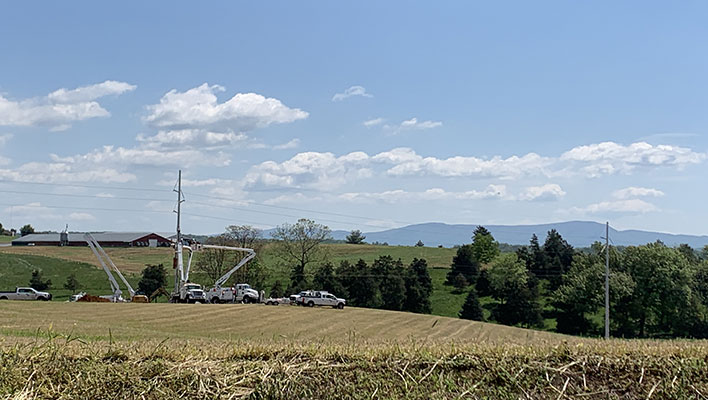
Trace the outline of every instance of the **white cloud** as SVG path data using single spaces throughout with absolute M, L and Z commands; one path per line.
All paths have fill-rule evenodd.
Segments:
M 639 142 L 628 145 L 624 145 L 612 142 L 604 142 L 602 143 L 575 147 L 561 155 L 560 160 L 579 164 L 582 172 L 591 177 L 621 173 L 628 174 L 640 167 L 649 168 L 668 166 L 673 166 L 681 169 L 688 165 L 701 163 L 706 157 L 706 153 L 697 153 L 688 148 L 668 145 L 652 145 L 645 142 Z
M 531 152 L 521 157 L 515 156 L 504 158 L 497 156 L 487 159 L 483 159 L 475 157 L 466 157 L 458 156 L 445 159 L 440 159 L 433 157 L 423 157 L 416 154 L 414 150 L 407 148 L 398 148 L 387 152 L 383 152 L 373 156 L 373 160 L 396 164 L 386 172 L 390 175 L 395 176 L 418 175 L 434 175 L 450 177 L 461 177 L 465 176 L 482 177 L 494 177 L 506 179 L 511 179 L 530 174 L 541 174 L 546 168 L 552 164 L 552 160 Z
M 112 198 L 116 197 L 114 195 L 110 193 L 105 193 L 104 192 L 96 194 L 96 197 L 101 198 Z
M 135 86 L 123 82 L 111 81 L 106 81 L 102 83 L 71 89 L 60 89 L 51 93 L 44 97 L 33 98 L 15 101 L 0 95 L 0 126 L 48 126 L 54 131 L 66 130 L 70 127 L 72 122 L 101 117 L 107 117 L 111 114 L 94 100 L 109 95 L 117 95 L 135 89 Z
M 293 139 L 283 144 L 273 146 L 274 151 L 275 150 L 280 150 L 297 148 L 300 144 L 300 139 L 296 138 Z
M 372 171 L 365 167 L 370 156 L 362 152 L 354 152 L 338 157 L 331 153 L 304 152 L 297 154 L 290 159 L 280 163 L 272 161 L 267 161 L 251 168 L 245 179 L 246 185 L 251 187 L 260 185 L 269 186 L 296 187 L 318 187 L 322 188 L 341 185 L 353 179 L 365 178 L 372 176 Z
M 636 187 L 627 187 L 613 192 L 613 197 L 620 199 L 626 199 L 640 197 L 660 197 L 665 195 L 665 193 L 657 189 L 650 188 Z
M 604 213 L 642 214 L 659 210 L 656 206 L 643 200 L 637 199 L 626 199 L 628 200 L 607 201 L 591 204 L 585 207 L 577 208 L 572 208 L 570 212 L 576 212 L 593 214 Z
M 173 89 L 162 97 L 159 104 L 148 106 L 149 115 L 144 118 L 145 122 L 154 127 L 170 130 L 197 129 L 212 130 L 225 130 L 239 132 L 247 131 L 278 123 L 288 123 L 309 117 L 308 113 L 299 109 L 293 109 L 286 106 L 277 99 L 265 97 L 255 93 L 239 93 L 223 103 L 219 103 L 215 93 L 225 91 L 222 86 L 204 84 L 200 86 L 183 92 L 179 92 Z
M 101 83 L 85 86 L 70 90 L 62 88 L 51 93 L 47 96 L 50 101 L 60 104 L 67 104 L 89 102 L 105 96 L 114 95 L 118 95 L 135 90 L 137 86 L 122 82 L 108 80 Z
M 519 199 L 526 201 L 551 201 L 558 200 L 566 195 L 566 192 L 557 184 L 546 184 L 541 186 L 534 186 L 528 187 L 520 194 Z
M 131 173 L 123 172 L 116 169 L 93 165 L 90 169 L 83 166 L 70 163 L 62 162 L 45 163 L 41 162 L 31 162 L 22 165 L 14 169 L 0 169 L 0 179 L 14 181 L 47 182 L 53 183 L 62 182 L 67 182 L 71 183 L 95 181 L 109 183 L 123 183 L 134 181 L 137 177 Z
M 390 130 L 396 133 L 403 131 L 410 130 L 424 130 L 436 128 L 441 126 L 444 124 L 440 121 L 420 121 L 415 117 L 404 121 L 397 125 L 385 125 L 384 129 Z
M 146 147 L 163 149 L 172 147 L 210 149 L 214 149 L 239 145 L 246 147 L 249 140 L 248 136 L 241 133 L 225 132 L 225 133 L 194 129 L 181 129 L 183 130 L 160 131 L 156 134 L 152 136 L 138 135 L 136 141 L 143 143 Z
M 380 118 L 376 118 L 364 121 L 362 124 L 366 127 L 369 128 L 382 124 L 385 120 L 386 119 L 382 118 L 378 117 Z
M 483 190 L 479 191 L 474 190 L 461 192 L 450 192 L 440 188 L 434 188 L 426 190 L 422 192 L 411 192 L 400 189 L 380 192 L 350 192 L 339 195 L 337 199 L 353 202 L 364 202 L 381 201 L 389 203 L 397 203 L 403 201 L 429 201 L 452 200 L 470 200 L 493 199 L 501 199 L 506 198 L 507 194 L 506 186 L 502 185 L 490 185 Z
M 353 96 L 361 96 L 370 98 L 374 96 L 368 93 L 367 93 L 365 88 L 361 86 L 351 86 L 342 93 L 338 93 L 333 96 L 332 101 L 336 102 L 341 101 Z

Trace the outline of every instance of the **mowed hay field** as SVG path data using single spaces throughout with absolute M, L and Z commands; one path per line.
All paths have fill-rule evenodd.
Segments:
M 184 339 L 203 338 L 223 340 L 243 339 L 247 340 L 262 339 L 270 341 L 347 343 L 351 341 L 382 342 L 403 342 L 408 341 L 473 343 L 482 342 L 525 343 L 576 339 L 547 332 L 420 314 L 348 307 L 342 310 L 325 307 L 310 308 L 285 305 L 269 306 L 262 304 L 163 304 L 79 303 L 57 302 L 22 302 L 0 301 L 0 334 L 12 336 L 33 336 L 39 330 L 51 328 L 54 332 L 86 339 L 153 339 L 180 338 Z
M 349 308 L 343 310 L 298 308 L 289 306 L 237 305 L 97 304 L 0 302 L 0 399 L 98 399 L 109 398 L 132 399 L 192 398 L 209 399 L 385 399 L 394 398 L 427 399 L 489 398 L 498 399 L 648 399 L 700 399 L 708 395 L 708 346 L 702 341 L 609 341 L 572 339 L 564 336 L 421 315 Z

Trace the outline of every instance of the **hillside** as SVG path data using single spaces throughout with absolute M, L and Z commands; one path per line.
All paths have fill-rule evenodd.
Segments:
M 534 233 L 542 240 L 548 231 L 555 228 L 570 244 L 576 247 L 587 247 L 605 236 L 605 225 L 595 222 L 573 221 L 535 225 L 484 225 L 493 235 L 497 241 L 514 245 L 528 244 L 529 240 Z M 386 242 L 391 245 L 413 245 L 419 240 L 429 246 L 435 246 L 442 245 L 446 247 L 469 243 L 476 225 L 470 224 L 423 223 L 381 231 L 364 233 L 368 242 Z M 681 235 L 637 230 L 616 230 L 611 228 L 610 236 L 614 244 L 619 246 L 640 245 L 660 240 L 670 246 L 686 243 L 695 248 L 701 248 L 708 244 L 708 236 Z M 340 231 L 332 233 L 335 239 L 343 240 L 347 233 Z

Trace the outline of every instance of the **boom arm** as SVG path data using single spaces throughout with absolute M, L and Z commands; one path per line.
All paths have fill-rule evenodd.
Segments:
M 99 256 L 98 252 L 105 258 L 127 288 L 129 292 L 131 298 L 135 295 L 135 291 L 119 270 L 105 251 L 90 233 L 86 233 L 85 238 L 94 252 L 94 253 L 99 259 L 103 265 L 105 265 Z M 115 280 L 112 275 L 108 275 L 117 286 L 119 286 Z
M 89 234 L 86 234 L 84 237 L 90 248 L 99 261 L 102 267 L 108 276 L 110 284 L 115 296 L 119 296 L 121 293 L 119 286 L 117 282 L 97 250 L 94 244 L 95 239 Z
M 230 270 L 215 282 L 215 287 L 221 287 L 231 276 L 231 275 L 256 256 L 254 249 L 235 247 L 226 246 L 208 245 L 202 245 L 203 248 L 217 249 L 224 250 L 243 251 L 248 253 L 243 259 Z

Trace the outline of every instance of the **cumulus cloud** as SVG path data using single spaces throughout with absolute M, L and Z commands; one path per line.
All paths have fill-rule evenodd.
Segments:
M 372 176 L 372 171 L 365 167 L 370 157 L 364 152 L 354 152 L 338 157 L 331 153 L 306 152 L 297 154 L 290 159 L 280 163 L 272 161 L 267 161 L 251 168 L 245 179 L 247 186 L 251 187 L 260 185 L 267 186 L 296 187 L 329 187 L 341 185 L 351 180 Z
M 642 214 L 659 210 L 656 206 L 641 199 L 626 199 L 628 200 L 607 201 L 591 204 L 585 207 L 574 208 L 570 211 L 591 214 L 606 213 Z
M 664 192 L 657 189 L 640 187 L 627 187 L 613 192 L 613 197 L 620 199 L 626 199 L 640 197 L 660 197 L 665 195 Z
M 73 212 L 68 215 L 68 219 L 75 221 L 92 221 L 96 219 L 92 214 L 83 212 Z
M 507 190 L 505 185 L 490 185 L 484 189 L 479 191 L 475 190 L 459 192 L 452 192 L 439 188 L 433 188 L 420 192 L 411 192 L 400 189 L 380 192 L 350 192 L 339 195 L 337 199 L 353 202 L 364 202 L 381 201 L 389 203 L 397 203 L 403 201 L 428 201 L 451 200 L 470 200 L 493 199 L 502 199 L 507 197 Z
M 33 98 L 22 100 L 12 100 L 0 95 L 0 126 L 46 126 L 55 131 L 68 129 L 72 122 L 93 118 L 107 117 L 111 114 L 95 100 L 108 95 L 117 95 L 133 90 L 137 87 L 128 83 L 113 81 L 106 81 L 102 83 L 71 89 L 59 89 L 43 97 Z
M 149 114 L 143 119 L 148 125 L 166 130 L 201 129 L 222 131 L 227 130 L 238 132 L 248 131 L 273 124 L 288 123 L 307 118 L 308 113 L 299 109 L 286 107 L 279 99 L 265 97 L 255 93 L 238 93 L 223 103 L 219 103 L 216 94 L 225 90 L 222 86 L 204 84 L 181 93 L 173 89 L 161 98 L 159 104 L 151 105 L 147 107 Z
M 385 125 L 384 128 L 391 131 L 395 134 L 403 131 L 412 130 L 424 130 L 436 128 L 441 126 L 444 124 L 440 121 L 420 121 L 415 117 L 404 121 L 397 125 Z
M 333 96 L 332 101 L 336 102 L 341 101 L 354 96 L 358 96 L 370 98 L 374 96 L 368 93 L 367 93 L 365 87 L 356 85 L 348 88 L 342 93 L 338 93 Z
M 365 127 L 370 128 L 381 124 L 386 121 L 385 120 L 384 118 L 376 118 L 368 120 L 367 120 L 362 123 Z
M 519 199 L 526 201 L 551 201 L 558 200 L 566 195 L 566 192 L 557 184 L 546 184 L 541 186 L 534 186 L 528 187 L 520 194 Z
M 410 148 L 398 148 L 387 152 L 383 152 L 373 156 L 373 160 L 395 165 L 386 171 L 390 175 L 395 176 L 418 175 L 433 175 L 449 177 L 493 177 L 505 179 L 510 179 L 529 174 L 540 174 L 552 163 L 551 159 L 540 156 L 534 153 L 529 153 L 523 156 L 513 156 L 506 158 L 496 156 L 489 159 L 483 159 L 475 157 L 467 157 L 459 156 L 443 159 L 432 157 L 422 157 Z
M 137 141 L 150 148 L 178 148 L 192 147 L 207 150 L 239 145 L 240 144 L 248 148 L 249 137 L 242 133 L 224 132 L 215 132 L 196 129 L 181 129 L 183 130 L 160 131 L 156 134 L 151 136 L 141 135 L 136 136 Z
M 230 166 L 230 158 L 224 152 L 205 152 L 193 149 L 166 151 L 156 149 L 135 147 L 131 148 L 111 146 L 104 146 L 87 153 L 68 157 L 51 156 L 54 161 L 78 165 L 85 163 L 89 163 L 93 165 L 105 165 L 128 166 L 132 165 L 155 166 L 175 165 L 194 166 Z
M 624 145 L 613 142 L 604 142 L 602 143 L 576 147 L 560 155 L 560 160 L 579 164 L 582 172 L 591 177 L 621 173 L 628 174 L 638 168 L 652 168 L 668 166 L 676 167 L 680 169 L 692 164 L 698 164 L 705 160 L 707 154 L 695 152 L 688 148 L 668 145 L 652 145 L 645 142 L 639 142 L 628 145 Z
M 0 179 L 12 181 L 49 182 L 49 183 L 64 182 L 72 183 L 85 182 L 125 183 L 136 180 L 135 174 L 120 171 L 114 168 L 92 165 L 89 169 L 84 165 L 76 165 L 72 163 L 62 162 L 31 162 L 22 165 L 14 169 L 0 169 Z

